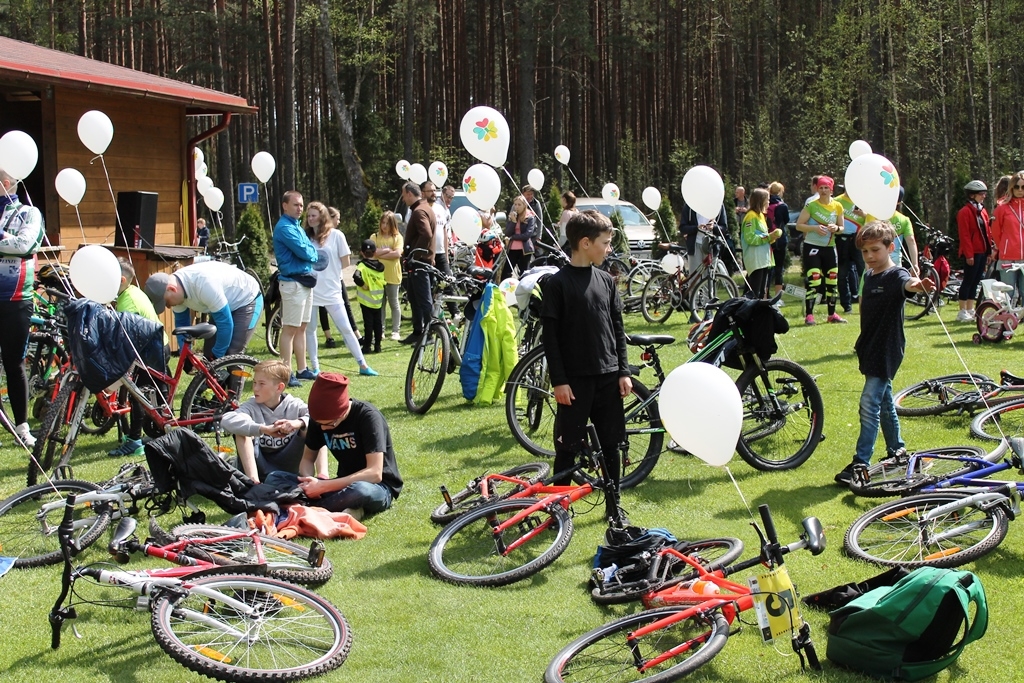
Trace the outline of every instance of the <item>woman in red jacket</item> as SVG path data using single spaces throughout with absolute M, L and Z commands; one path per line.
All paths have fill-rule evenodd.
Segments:
M 974 306 L 978 287 L 988 262 L 992 261 L 992 243 L 988 231 L 989 217 L 982 203 L 987 195 L 987 188 L 981 180 L 972 180 L 964 186 L 968 201 L 957 215 L 959 242 L 959 254 L 965 258 L 966 265 L 959 293 L 959 310 L 956 320 L 960 322 L 973 321 L 975 313 Z
M 1000 278 L 1003 282 L 1015 286 L 1014 297 L 1024 296 L 1024 274 L 1019 270 L 1009 270 L 1011 264 L 1024 262 L 1024 172 L 1019 172 L 1010 177 L 1008 200 L 998 205 L 995 210 L 995 218 L 992 229 L 992 236 L 995 246 L 994 255 L 997 259 Z

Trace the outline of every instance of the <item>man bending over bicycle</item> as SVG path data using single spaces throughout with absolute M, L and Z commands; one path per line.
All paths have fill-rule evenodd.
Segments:
M 621 304 L 612 276 L 598 268 L 610 252 L 613 226 L 609 219 L 595 210 L 577 213 L 567 222 L 566 233 L 572 253 L 570 264 L 543 282 L 542 341 L 558 408 L 555 425 L 555 470 L 557 474 L 572 467 L 580 449 L 585 443 L 588 420 L 596 426 L 601 449 L 605 454 L 613 486 L 606 500 L 606 514 L 613 519 L 619 514 L 617 494 L 620 471 L 617 449 L 626 436 L 623 400 L 632 390 Z
M 370 403 L 349 398 L 347 377 L 337 373 L 321 373 L 314 382 L 308 401 L 309 422 L 303 455 L 296 474 L 276 470 L 267 476 L 265 483 L 283 489 L 299 485 L 316 506 L 335 512 L 346 512 L 360 519 L 363 513 L 372 514 L 388 509 L 399 495 L 404 484 L 398 469 L 389 427 L 381 412 Z M 325 446 L 338 462 L 337 475 L 331 479 L 326 469 L 326 459 L 317 456 Z

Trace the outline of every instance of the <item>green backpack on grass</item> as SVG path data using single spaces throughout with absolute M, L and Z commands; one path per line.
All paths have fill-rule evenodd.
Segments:
M 924 567 L 916 570 L 893 585 L 874 589 L 831 613 L 826 656 L 834 663 L 878 678 L 914 681 L 930 676 L 951 665 L 967 644 L 982 637 L 987 629 L 988 613 L 984 590 L 977 576 L 967 571 Z M 971 622 L 970 603 L 976 606 Z

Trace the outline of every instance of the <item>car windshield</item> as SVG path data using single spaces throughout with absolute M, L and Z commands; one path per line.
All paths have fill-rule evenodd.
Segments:
M 620 215 L 624 227 L 635 226 L 649 227 L 650 223 L 647 219 L 637 208 L 630 204 L 623 204 L 615 206 L 609 204 L 601 203 L 600 204 L 588 205 L 580 204 L 579 209 L 595 209 L 610 218 L 613 212 L 617 210 Z
M 456 194 L 453 198 L 449 210 L 453 215 L 457 209 L 466 206 L 476 209 L 469 200 L 467 196 L 463 194 Z

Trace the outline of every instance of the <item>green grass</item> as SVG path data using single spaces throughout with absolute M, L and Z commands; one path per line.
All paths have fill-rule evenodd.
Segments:
M 599 514 L 578 503 L 575 536 L 564 556 L 530 580 L 496 590 L 452 586 L 432 578 L 426 562 L 427 549 L 439 530 L 428 521 L 429 512 L 440 502 L 439 485 L 456 490 L 477 474 L 533 460 L 511 439 L 501 406 L 477 407 L 463 401 L 456 378 L 450 377 L 436 406 L 423 418 L 406 413 L 402 390 L 409 349 L 387 340 L 384 353 L 368 358 L 381 377 L 356 377 L 357 367 L 345 349 L 321 350 L 323 369 L 343 371 L 352 377 L 352 394 L 377 404 L 388 418 L 406 487 L 392 510 L 368 520 L 369 533 L 363 540 L 328 542 L 336 577 L 319 590 L 349 618 L 355 637 L 349 661 L 323 681 L 480 681 L 486 683 L 538 681 L 551 657 L 574 637 L 636 607 L 600 608 L 592 604 L 585 589 L 591 559 L 604 531 Z M 862 381 L 852 349 L 860 326 L 858 314 L 850 315 L 850 324 L 804 327 L 796 302 L 783 309 L 794 324 L 791 333 L 781 337 L 779 355 L 799 362 L 817 377 L 826 405 L 825 440 L 806 464 L 793 472 L 757 473 L 736 456 L 728 466 L 736 485 L 725 470 L 667 452 L 647 482 L 623 494 L 623 504 L 636 524 L 667 527 L 680 537 L 738 536 L 753 550 L 757 542 L 749 523 L 758 503 L 770 503 L 781 538 L 793 541 L 805 516 L 819 516 L 827 532 L 828 550 L 816 558 L 805 552 L 788 557 L 787 567 L 803 593 L 810 593 L 879 573 L 880 569 L 845 557 L 841 551 L 843 534 L 851 522 L 874 503 L 853 497 L 832 483 L 832 475 L 850 461 L 858 430 L 857 407 Z M 13 571 L 0 579 L 1 670 L 4 681 L 74 680 L 159 683 L 201 679 L 167 658 L 152 639 L 147 614 L 82 605 L 76 625 L 80 640 L 67 628 L 61 649 L 50 651 L 47 614 L 59 589 L 59 567 Z M 1006 541 L 992 554 L 972 565 L 987 589 L 992 622 L 983 645 L 971 645 L 953 668 L 938 675 L 937 681 L 1005 681 L 1024 664 L 1017 638 L 1018 615 L 1024 610 L 1023 531 L 1013 527 Z M 744 628 L 694 680 L 779 682 L 806 680 L 786 643 L 774 650 L 760 644 L 755 629 Z M 898 389 L 920 379 L 962 370 L 962 365 L 934 316 L 907 324 L 908 353 L 895 384 Z M 954 312 L 947 306 L 942 314 L 971 370 L 995 376 L 1000 368 L 1017 369 L 1018 342 L 978 347 L 969 343 L 971 327 L 950 322 Z M 910 448 L 970 443 L 966 417 L 903 419 L 903 432 Z M 82 437 L 74 461 L 77 476 L 100 481 L 115 472 L 116 463 L 104 455 L 114 437 Z M 24 486 L 24 459 L 5 434 L 0 452 L 0 495 L 7 496 Z M 676 314 L 665 325 L 652 330 L 638 314 L 626 317 L 628 330 L 667 332 L 682 340 L 688 328 L 684 316 Z M 824 662 L 828 615 L 808 612 L 819 654 Z M 817 681 L 868 681 L 826 664 Z M 665 349 L 666 368 L 674 367 L 690 356 L 683 343 Z M 103 561 L 102 541 L 84 555 L 83 561 Z M 213 522 L 227 517 L 207 504 Z M 250 351 L 266 355 L 260 341 Z M 1007 660 L 985 655 L 1002 651 Z

